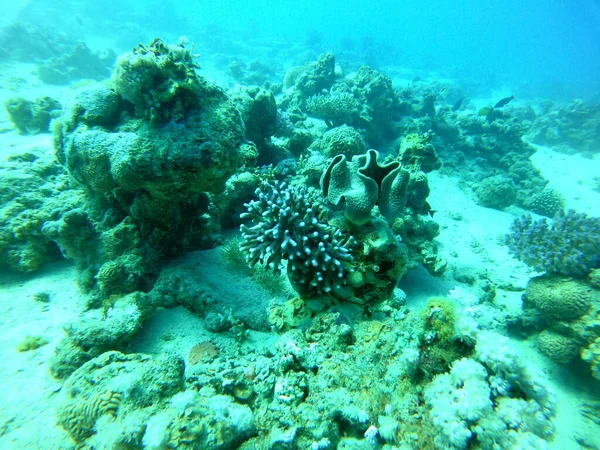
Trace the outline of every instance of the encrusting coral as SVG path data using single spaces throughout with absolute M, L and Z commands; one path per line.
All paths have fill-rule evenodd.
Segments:
M 136 116 L 146 118 L 153 122 L 163 123 L 169 120 L 182 120 L 185 116 L 186 112 L 199 105 L 202 93 L 201 80 L 194 70 L 200 66 L 194 61 L 193 46 L 191 50 L 186 48 L 187 42 L 184 38 L 176 45 L 168 45 L 159 39 L 155 39 L 148 46 L 141 44 L 130 53 L 126 53 L 118 58 L 116 68 L 113 75 L 115 90 L 120 96 L 134 105 Z

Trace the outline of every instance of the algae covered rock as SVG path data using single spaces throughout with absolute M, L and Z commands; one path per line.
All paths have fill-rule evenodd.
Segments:
M 329 90 L 335 81 L 335 56 L 331 53 L 326 53 L 319 56 L 318 60 L 314 63 L 301 70 L 299 74 L 295 79 L 295 87 L 306 96 L 318 94 L 323 90 Z
M 40 152 L 32 152 L 21 155 L 17 155 L 0 164 L 0 266 L 22 272 L 32 272 L 41 268 L 44 263 L 61 259 L 62 255 L 54 239 L 43 232 L 46 224 L 60 218 L 68 212 L 81 206 L 85 199 L 82 191 L 69 187 L 68 178 L 63 169 L 51 156 Z
M 581 355 L 583 360 L 587 362 L 591 367 L 592 374 L 596 379 L 600 380 L 600 337 L 593 342 L 589 346 L 583 350 Z
M 46 60 L 39 62 L 37 69 L 39 77 L 46 84 L 65 85 L 75 80 L 82 79 L 86 79 L 101 80 L 109 77 L 116 55 L 112 50 L 108 50 L 101 52 L 92 51 L 84 42 L 77 42 L 69 48 L 65 50 L 57 56 L 53 56 Z
M 136 117 L 145 118 L 154 123 L 163 123 L 170 120 L 181 121 L 185 116 L 186 112 L 198 106 L 203 93 L 202 82 L 194 70 L 200 67 L 194 60 L 193 50 L 186 48 L 187 42 L 181 39 L 178 45 L 168 45 L 159 39 L 155 39 L 148 46 L 141 44 L 130 52 L 120 56 L 117 60 L 116 68 L 113 74 L 113 80 L 116 92 L 124 99 L 134 105 Z
M 399 152 L 399 158 L 403 166 L 428 173 L 434 170 L 440 169 L 442 164 L 433 145 L 431 144 L 432 133 L 416 134 L 413 133 L 406 136 L 401 142 Z
M 56 353 L 51 361 L 51 373 L 57 378 L 66 378 L 83 364 L 107 351 L 124 349 L 133 336 L 140 330 L 144 319 L 153 311 L 148 309 L 147 294 L 135 293 L 122 297 L 116 296 L 106 301 L 104 311 L 96 310 L 90 310 L 83 319 L 66 327 L 66 336 L 57 347 Z
M 58 422 L 78 444 L 90 443 L 94 440 L 115 446 L 122 445 L 132 438 L 141 439 L 147 424 L 154 413 L 165 407 L 172 396 L 183 389 L 184 361 L 173 355 L 164 355 L 155 359 L 147 355 L 137 354 L 127 354 L 113 351 L 104 353 L 83 365 L 68 378 L 63 386 L 61 402 L 58 412 Z M 125 433 L 110 436 L 109 427 L 123 426 L 123 419 L 130 417 L 129 427 Z
M 238 86 L 235 90 L 228 92 L 241 115 L 246 127 L 246 134 L 248 139 L 260 146 L 274 134 L 276 129 L 277 113 L 277 106 L 275 97 L 271 91 L 258 86 L 252 86 L 246 87 Z
M 34 100 L 33 101 L 18 97 L 9 99 L 3 103 L 10 119 L 14 124 L 20 134 L 34 134 L 48 132 L 51 119 L 59 115 L 62 108 L 61 104 L 56 100 L 49 97 L 41 97 Z

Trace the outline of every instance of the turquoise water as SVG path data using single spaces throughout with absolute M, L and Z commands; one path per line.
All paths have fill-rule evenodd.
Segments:
M 0 449 L 403 449 L 600 449 L 600 84 L 600 6 L 593 0 L 540 2 L 314 2 L 231 2 L 5 2 L 0 27 L 0 385 L 4 398 L 0 414 Z

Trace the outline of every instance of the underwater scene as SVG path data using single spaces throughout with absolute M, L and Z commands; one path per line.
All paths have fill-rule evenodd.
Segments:
M 461 450 L 600 450 L 600 1 L 594 0 L 517 1 L 435 0 L 228 1 L 140 0 L 0 0 L 0 430 L 0 450 Z

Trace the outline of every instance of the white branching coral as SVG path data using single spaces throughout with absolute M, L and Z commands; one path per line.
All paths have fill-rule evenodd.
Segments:
M 246 204 L 247 212 L 240 216 L 249 223 L 241 226 L 242 242 L 239 249 L 246 254 L 247 262 L 252 266 L 260 262 L 273 272 L 280 273 L 286 260 L 288 276 L 296 289 L 305 292 L 315 293 L 330 292 L 345 284 L 345 275 L 352 270 L 351 263 L 353 259 L 351 252 L 355 244 L 353 237 L 346 237 L 338 230 L 317 220 L 318 207 L 310 204 L 304 188 L 287 187 L 285 183 L 274 182 L 274 184 L 265 183 L 262 188 L 256 190 L 257 199 Z

